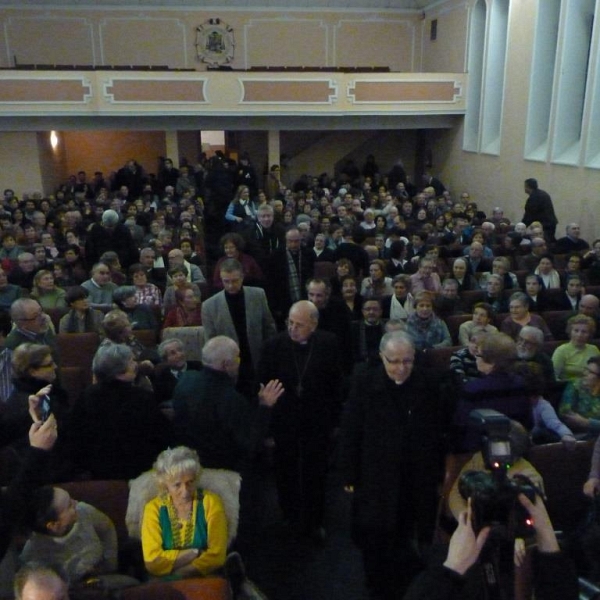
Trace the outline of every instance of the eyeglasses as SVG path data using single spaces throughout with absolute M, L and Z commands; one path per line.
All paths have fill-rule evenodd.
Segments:
M 33 316 L 29 318 L 21 318 L 17 320 L 21 321 L 25 321 L 26 322 L 33 321 L 37 320 L 41 318 L 43 314 L 43 311 L 40 311 Z
M 409 358 L 403 359 L 393 360 L 389 358 L 382 352 L 380 352 L 380 355 L 388 364 L 393 365 L 401 365 L 407 367 L 412 366 L 415 362 L 414 358 Z
M 47 363 L 40 364 L 37 368 L 39 369 L 43 369 L 54 368 L 56 365 L 53 359 L 51 362 Z

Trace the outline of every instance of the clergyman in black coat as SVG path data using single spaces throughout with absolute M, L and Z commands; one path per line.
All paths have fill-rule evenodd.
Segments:
M 414 576 L 421 569 L 421 558 L 414 549 L 431 542 L 435 519 L 437 499 L 436 488 L 441 479 L 443 454 L 437 394 L 425 376 L 414 367 L 415 350 L 411 341 L 404 332 L 395 331 L 384 335 L 380 344 L 382 364 L 374 369 L 357 371 L 342 421 L 340 444 L 341 469 L 346 491 L 353 495 L 353 536 L 362 551 L 368 586 L 386 600 L 401 598 Z
M 288 317 L 288 330 L 269 339 L 264 344 L 258 368 L 258 380 L 262 382 L 278 378 L 286 390 L 272 410 L 271 433 L 275 443 L 274 455 L 276 484 L 281 508 L 285 519 L 304 533 L 308 533 L 322 540 L 324 536 L 323 522 L 325 503 L 325 486 L 330 438 L 337 423 L 341 406 L 342 388 L 342 372 L 339 359 L 339 347 L 335 334 L 317 330 L 319 312 L 315 305 L 307 301 L 299 301 L 291 307 Z

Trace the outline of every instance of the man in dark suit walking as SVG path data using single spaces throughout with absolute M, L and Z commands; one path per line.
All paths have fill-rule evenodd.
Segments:
M 286 390 L 273 409 L 271 428 L 274 444 L 274 470 L 280 505 L 285 519 L 301 533 L 309 534 L 318 543 L 325 539 L 324 521 L 325 493 L 329 444 L 339 416 L 343 389 L 337 337 L 330 332 L 318 330 L 319 311 L 312 302 L 304 300 L 293 304 L 288 315 L 287 330 L 270 339 L 264 344 L 258 369 L 259 381 L 279 380 Z

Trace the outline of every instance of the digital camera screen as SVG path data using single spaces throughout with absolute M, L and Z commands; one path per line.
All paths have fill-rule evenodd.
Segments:
M 501 441 L 490 441 L 490 451 L 491 455 L 496 456 L 506 456 L 510 455 L 510 442 L 506 440 Z

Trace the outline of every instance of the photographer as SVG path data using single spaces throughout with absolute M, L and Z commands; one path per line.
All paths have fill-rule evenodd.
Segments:
M 49 453 L 57 440 L 57 425 L 55 417 L 51 414 L 44 423 L 40 417 L 40 404 L 41 398 L 38 394 L 29 396 L 29 404 L 30 414 L 34 422 L 30 427 L 29 434 L 29 441 L 30 447 L 24 454 L 24 458 L 17 474 L 10 484 L 0 495 L 0 562 L 9 546 L 13 529 L 24 521 L 25 509 L 29 495 L 36 486 L 42 480 L 47 469 Z M 12 432 L 5 429 L 0 420 L 0 442 L 3 444 L 12 441 Z
M 513 457 L 513 461 L 506 475 L 510 479 L 517 475 L 525 475 L 543 493 L 543 481 L 541 476 L 536 470 L 531 463 L 524 458 L 529 447 L 529 437 L 526 430 L 517 421 L 511 421 L 509 436 Z M 460 516 L 467 507 L 467 502 L 461 495 L 459 491 L 459 482 L 463 474 L 472 471 L 484 471 L 489 472 L 483 453 L 479 451 L 473 455 L 461 470 L 451 489 L 448 500 L 448 506 L 455 519 L 460 522 Z
M 473 517 L 470 499 L 467 508 L 459 517 L 459 524 L 450 541 L 446 559 L 442 566 L 430 567 L 415 580 L 403 600 L 466 600 L 483 598 L 482 579 L 479 572 L 478 560 L 490 533 L 490 527 L 485 527 L 476 535 L 473 529 L 472 522 Z M 520 494 L 517 499 L 531 517 L 535 531 L 535 545 L 537 549 L 533 564 L 533 581 L 535 596 L 538 600 L 576 600 L 578 596 L 578 583 L 576 574 L 572 566 L 560 550 L 551 522 L 542 499 L 538 495 L 532 503 L 524 494 Z

